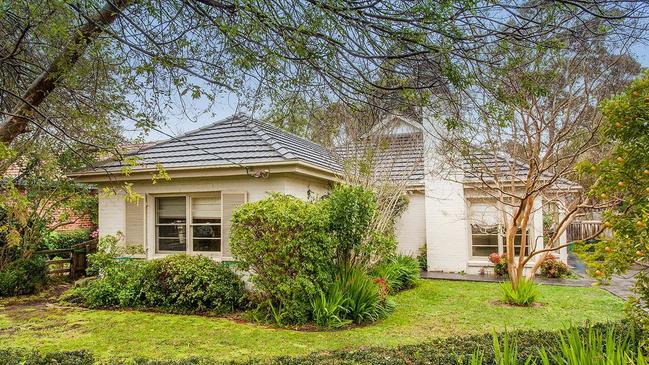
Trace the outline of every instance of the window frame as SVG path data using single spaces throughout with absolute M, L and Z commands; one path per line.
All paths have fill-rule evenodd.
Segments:
M 488 256 L 477 256 L 473 254 L 474 250 L 474 247 L 491 247 L 493 246 L 480 245 L 474 246 L 474 236 L 497 236 L 498 243 L 496 252 L 500 255 L 504 254 L 505 238 L 506 232 L 504 224 L 500 216 L 497 224 L 489 226 L 497 226 L 497 233 L 493 234 L 481 233 L 473 233 L 473 225 L 481 226 L 485 226 L 487 225 L 474 221 L 473 216 L 468 218 L 469 223 L 468 228 L 470 237 L 469 248 L 469 256 L 471 260 L 483 260 L 488 259 Z M 526 245 L 527 255 L 531 251 L 533 242 L 532 237 L 534 231 L 532 223 L 531 221 L 527 227 L 527 247 Z M 522 229 L 520 234 L 516 233 L 517 237 L 522 235 Z M 513 249 L 516 253 L 516 244 Z M 486 204 L 477 204 L 481 206 Z M 520 254 L 514 254 L 517 256 Z
M 223 247 L 223 211 L 222 192 L 217 191 L 213 192 L 173 194 L 162 194 L 153 196 L 154 200 L 153 221 L 154 225 L 153 230 L 153 246 L 155 255 L 184 254 L 182 253 L 191 255 L 195 253 L 207 256 L 221 256 Z M 163 198 L 172 198 L 174 197 L 185 197 L 185 223 L 186 239 L 185 250 L 174 251 L 166 250 L 160 250 L 158 231 L 158 226 L 168 226 L 172 225 L 177 226 L 176 224 L 158 224 L 158 199 Z M 193 224 L 192 202 L 192 198 L 204 198 L 206 197 L 216 197 L 218 202 L 219 219 L 219 223 Z M 206 238 L 219 241 L 219 251 L 195 251 L 193 246 L 194 242 L 193 226 L 209 226 L 219 226 L 220 235 L 216 238 Z

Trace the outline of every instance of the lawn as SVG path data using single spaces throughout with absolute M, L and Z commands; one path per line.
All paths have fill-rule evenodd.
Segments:
M 623 301 L 597 288 L 582 288 L 547 286 L 541 287 L 541 306 L 530 308 L 504 307 L 493 302 L 498 298 L 498 284 L 443 281 L 424 281 L 416 288 L 399 294 L 393 298 L 397 305 L 396 310 L 386 319 L 374 324 L 342 331 L 306 332 L 273 328 L 221 318 L 123 311 L 90 310 L 40 305 L 6 305 L 0 308 L 0 347 L 36 348 L 45 351 L 87 349 L 93 351 L 98 358 L 121 357 L 137 357 L 174 359 L 195 356 L 215 357 L 224 360 L 241 360 L 249 358 L 265 358 L 277 355 L 299 355 L 314 351 L 374 345 L 383 346 L 422 342 L 431 338 L 519 329 L 560 329 L 570 323 L 578 324 L 588 320 L 597 321 L 617 320 L 623 317 Z

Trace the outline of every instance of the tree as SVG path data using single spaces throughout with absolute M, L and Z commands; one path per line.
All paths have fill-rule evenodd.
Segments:
M 592 150 L 606 151 L 598 137 L 602 126 L 602 115 L 597 108 L 598 103 L 628 83 L 639 71 L 639 65 L 622 50 L 619 55 L 606 37 L 585 41 L 583 37 L 572 36 L 585 30 L 577 28 L 554 40 L 558 46 L 525 48 L 507 44 L 493 48 L 494 52 L 507 59 L 507 67 L 498 69 L 485 69 L 470 103 L 471 107 L 454 116 L 447 118 L 445 125 L 431 128 L 428 132 L 441 139 L 440 149 L 447 157 L 443 166 L 451 166 L 451 179 L 461 179 L 470 186 L 469 199 L 487 199 L 496 206 L 501 224 L 496 229 L 502 233 L 510 280 L 515 289 L 523 276 L 526 264 L 534 262 L 527 275 L 533 278 L 543 262 L 554 252 L 571 244 L 562 241 L 561 237 L 575 217 L 588 209 L 606 206 L 612 202 L 594 201 L 575 181 L 580 181 L 575 171 Z M 553 229 L 541 233 L 528 228 L 536 212 L 557 212 L 557 220 Z M 591 26 L 599 22 L 593 19 Z M 541 238 L 544 244 L 537 244 Z
M 634 28 L 646 9 L 644 3 L 606 1 L 590 4 L 567 2 L 479 2 L 459 0 L 451 2 L 421 0 L 416 2 L 288 1 L 247 0 L 243 1 L 190 0 L 138 1 L 129 0 L 61 2 L 51 0 L 29 1 L 5 1 L 1 3 L 3 37 L 1 67 L 4 73 L 1 88 L 4 119 L 0 125 L 0 140 L 6 147 L 22 134 L 29 133 L 31 124 L 39 128 L 68 130 L 69 118 L 57 121 L 48 117 L 50 106 L 58 94 L 80 102 L 89 84 L 107 87 L 106 83 L 92 83 L 106 76 L 88 74 L 90 83 L 71 83 L 90 61 L 111 69 L 111 96 L 129 95 L 128 103 L 106 103 L 104 111 L 112 117 L 133 120 L 139 128 L 155 128 L 163 119 L 167 106 L 186 94 L 211 101 L 223 91 L 271 98 L 279 90 L 315 96 L 322 95 L 355 101 L 359 95 L 384 91 L 430 92 L 449 84 L 460 86 L 476 64 L 495 62 L 482 52 L 483 46 L 506 40 L 518 43 L 536 44 L 552 38 L 554 32 L 582 22 L 582 18 L 596 16 L 620 33 Z M 388 72 L 391 76 L 389 83 L 378 83 L 377 75 Z M 599 34 L 601 29 L 592 28 L 590 34 Z M 412 78 L 413 65 L 419 75 Z M 538 16 L 547 10 L 552 16 Z M 520 29 L 528 30 L 522 39 Z
M 610 278 L 614 274 L 622 274 L 634 266 L 638 268 L 636 290 L 639 297 L 631 302 L 634 313 L 645 325 L 649 325 L 649 319 L 646 314 L 647 305 L 649 298 L 649 278 L 645 272 L 648 266 L 647 257 L 649 249 L 649 72 L 646 72 L 623 91 L 602 103 L 601 109 L 605 119 L 603 131 L 607 142 L 613 144 L 613 151 L 607 158 L 590 166 L 584 166 L 584 172 L 596 176 L 596 182 L 587 194 L 594 200 L 615 202 L 604 213 L 604 226 L 612 231 L 612 235 L 604 235 L 585 243 L 578 252 L 588 265 L 593 276 L 600 279 Z

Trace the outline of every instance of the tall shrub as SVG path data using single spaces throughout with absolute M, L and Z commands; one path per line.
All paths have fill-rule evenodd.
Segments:
M 373 253 L 385 244 L 392 244 L 393 240 L 388 239 L 383 235 L 372 231 L 372 222 L 376 213 L 377 205 L 374 195 L 371 191 L 358 186 L 338 185 L 325 200 L 329 213 L 329 229 L 336 246 L 335 254 L 338 266 L 345 267 L 368 263 Z
M 233 253 L 243 269 L 251 271 L 253 282 L 258 293 L 272 304 L 273 311 L 279 310 L 282 322 L 300 323 L 308 320 L 311 309 L 310 300 L 328 289 L 333 279 L 334 265 L 334 246 L 328 230 L 329 224 L 329 217 L 326 204 L 305 202 L 294 197 L 280 194 L 274 194 L 265 199 L 246 204 L 236 211 L 233 217 L 230 239 Z

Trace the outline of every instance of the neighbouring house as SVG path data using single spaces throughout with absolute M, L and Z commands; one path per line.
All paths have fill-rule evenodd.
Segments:
M 50 228 L 60 232 L 65 231 L 87 230 L 92 231 L 97 228 L 91 213 L 80 213 L 61 208 L 57 208 L 53 213 L 54 219 Z M 15 185 L 23 192 L 25 191 L 25 187 L 21 183 L 21 171 L 20 166 L 14 164 L 8 168 L 3 179 L 10 178 Z M 97 192 L 93 190 L 92 193 L 94 194 Z
M 147 146 L 130 155 L 140 162 L 125 175 L 122 163 L 115 161 L 104 162 L 97 167 L 69 174 L 80 182 L 96 184 L 100 191 L 111 191 L 99 195 L 99 235 L 120 235 L 124 245 L 135 247 L 141 257 L 154 258 L 176 253 L 201 254 L 220 260 L 232 260 L 229 242 L 230 223 L 234 209 L 245 202 L 262 199 L 272 192 L 290 194 L 303 199 L 311 199 L 326 194 L 334 182 L 339 181 L 341 170 L 340 155 L 349 156 L 350 152 L 335 153 L 319 145 L 247 116 L 238 114 L 191 132 Z M 449 180 L 431 172 L 435 165 L 435 157 L 429 154 L 436 142 L 423 130 L 420 124 L 398 119 L 396 124 L 385 132 L 393 143 L 382 151 L 383 161 L 377 164 L 390 178 L 404 182 L 410 203 L 396 225 L 399 253 L 414 255 L 426 244 L 428 271 L 439 271 L 477 273 L 492 266 L 487 259 L 489 254 L 503 251 L 502 222 L 494 202 L 477 188 L 481 181 L 469 177 Z M 539 208 L 528 228 L 530 243 L 543 247 L 543 212 Z M 143 199 L 126 200 L 122 188 L 125 183 Z M 159 170 L 162 165 L 171 179 L 151 179 Z M 506 157 L 493 157 L 492 164 L 509 163 Z M 567 258 L 566 249 L 562 249 L 559 256 L 564 262 Z

